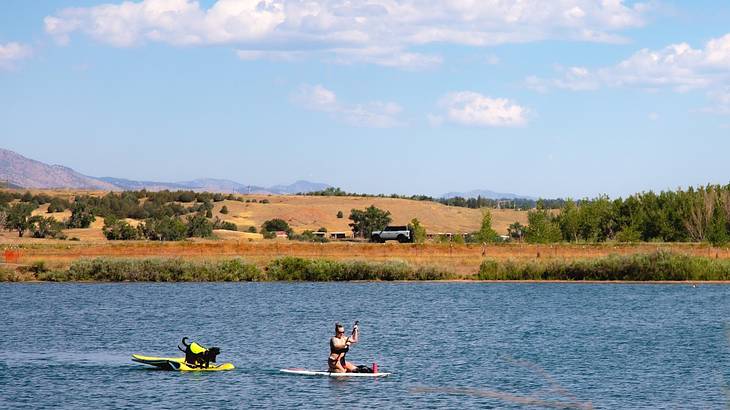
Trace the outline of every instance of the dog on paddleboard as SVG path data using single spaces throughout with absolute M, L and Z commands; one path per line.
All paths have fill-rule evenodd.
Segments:
M 188 338 L 183 336 L 182 343 L 185 348 L 178 346 L 178 349 L 185 353 L 185 362 L 192 367 L 207 368 L 209 367 L 211 362 L 215 363 L 217 357 L 220 353 L 220 349 L 217 347 L 206 348 L 195 342 L 187 343 Z

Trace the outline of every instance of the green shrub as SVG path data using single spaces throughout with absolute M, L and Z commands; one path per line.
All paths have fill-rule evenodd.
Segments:
M 187 217 L 186 231 L 187 237 L 197 237 L 206 238 L 212 236 L 213 224 L 207 218 L 200 214 L 195 214 L 197 215 Z
M 632 227 L 628 227 L 616 234 L 615 238 L 618 242 L 627 243 L 633 243 L 641 241 L 641 233 Z
M 177 259 L 123 259 L 95 258 L 75 261 L 66 272 L 43 272 L 37 275 L 40 280 L 57 281 L 107 281 L 116 282 L 123 281 L 172 282 L 205 281 L 256 281 L 265 280 L 263 272 L 254 265 L 245 262 L 239 259 L 233 259 L 214 262 L 194 262 Z
M 104 225 L 102 230 L 105 236 L 109 240 L 132 240 L 139 239 L 139 231 L 124 220 L 119 220 L 113 216 L 110 216 L 104 219 Z
M 478 278 L 485 280 L 553 280 L 642 281 L 692 281 L 715 280 L 730 280 L 730 261 L 685 255 L 662 251 L 656 253 L 624 255 L 612 255 L 603 258 L 568 261 L 557 260 L 537 261 L 512 261 L 500 262 L 493 260 L 486 260 L 481 264 Z
M 450 273 L 433 268 L 415 268 L 403 262 L 394 262 L 374 263 L 362 261 L 336 261 L 320 259 L 306 259 L 294 257 L 283 257 L 273 261 L 266 267 L 268 280 L 285 281 L 342 281 L 365 280 L 381 280 L 385 281 L 402 280 L 437 280 L 454 279 L 454 275 Z

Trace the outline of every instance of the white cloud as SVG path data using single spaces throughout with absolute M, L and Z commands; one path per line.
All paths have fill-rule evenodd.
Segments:
M 498 127 L 521 126 L 527 123 L 528 110 L 512 101 L 504 98 L 491 98 L 472 91 L 461 91 L 448 94 L 442 98 L 439 104 L 446 112 L 446 117 L 449 121 L 464 125 Z
M 721 37 L 709 40 L 702 48 L 696 49 L 686 43 L 672 44 L 660 50 L 642 49 L 615 65 L 594 69 L 582 67 L 557 68 L 562 75 L 556 78 L 545 79 L 532 76 L 525 79 L 527 87 L 543 93 L 551 88 L 567 89 L 575 91 L 594 90 L 603 87 L 632 87 L 650 90 L 667 89 L 677 92 L 685 92 L 693 90 L 706 90 L 709 98 L 714 102 L 716 106 L 706 108 L 701 111 L 724 114 L 730 114 L 730 33 Z
M 558 88 L 574 90 L 590 90 L 605 86 L 620 86 L 650 89 L 667 88 L 682 92 L 730 83 L 730 33 L 722 37 L 708 41 L 703 49 L 695 49 L 686 43 L 672 44 L 660 50 L 643 49 L 615 65 L 592 70 L 582 67 L 572 67 L 568 69 L 561 69 L 562 77 L 550 79 L 542 79 L 535 77 L 528 77 L 526 81 L 528 86 L 539 91 L 543 91 L 549 88 Z
M 349 104 L 340 102 L 334 92 L 321 85 L 315 85 L 303 84 L 292 97 L 292 100 L 306 109 L 329 113 L 334 117 L 354 126 L 380 128 L 388 128 L 401 125 L 397 117 L 402 111 L 402 107 L 394 102 L 387 102 L 375 101 L 362 104 Z
M 263 60 L 285 62 L 291 62 L 301 60 L 307 57 L 305 53 L 298 51 L 261 50 L 242 50 L 240 49 L 235 51 L 239 59 L 247 61 Z
M 10 69 L 18 62 L 31 56 L 32 50 L 30 46 L 15 42 L 11 42 L 4 44 L 0 43 L 0 68 Z
M 64 45 L 73 33 L 83 33 L 98 41 L 119 47 L 128 47 L 150 42 L 160 42 L 177 45 L 237 44 L 243 50 L 271 51 L 285 49 L 292 51 L 326 54 L 325 58 L 340 62 L 363 62 L 388 66 L 418 68 L 438 64 L 442 57 L 414 52 L 411 47 L 434 43 L 446 43 L 479 46 L 557 39 L 581 41 L 614 42 L 623 40 L 618 31 L 643 25 L 648 8 L 642 3 L 625 4 L 624 0 L 563 0 L 559 1 L 527 0 L 385 0 L 354 1 L 334 0 L 218 0 L 206 9 L 195 0 L 143 0 L 103 4 L 91 7 L 67 8 L 45 18 L 45 30 Z

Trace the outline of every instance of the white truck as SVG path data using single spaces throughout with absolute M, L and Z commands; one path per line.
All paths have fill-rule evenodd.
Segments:
M 387 226 L 384 230 L 378 231 L 373 231 L 371 234 L 371 241 L 373 242 L 382 243 L 388 240 L 396 240 L 401 243 L 413 242 L 413 235 L 411 231 L 405 226 Z

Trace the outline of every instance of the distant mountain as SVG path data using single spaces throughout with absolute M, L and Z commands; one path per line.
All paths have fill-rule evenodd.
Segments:
M 23 189 L 23 187 L 15 184 L 3 181 L 0 181 L 0 188 L 9 189 Z
M 442 195 L 443 198 L 452 198 L 456 197 L 469 198 L 475 198 L 479 197 L 491 199 L 530 199 L 535 200 L 536 198 L 531 196 L 521 195 L 510 193 L 502 193 L 489 190 L 474 190 L 466 192 L 450 192 Z
M 189 181 L 173 182 L 145 181 L 140 181 L 109 177 L 102 177 L 101 180 L 108 182 L 125 190 L 139 190 L 144 189 L 152 191 L 166 190 L 186 190 L 233 193 L 249 193 L 249 186 L 233 181 L 221 179 L 198 179 Z M 266 188 L 255 186 L 250 186 L 252 193 L 268 192 Z
M 0 148 L 0 181 L 6 181 L 11 184 L 28 188 L 69 188 L 95 190 L 120 190 L 116 186 L 107 182 L 81 174 L 69 168 L 58 165 L 50 165 L 34 160 L 25 157 L 12 151 Z
M 99 179 L 115 185 L 125 190 L 139 190 L 143 189 L 152 190 L 161 190 L 165 189 L 174 190 L 188 190 L 214 192 L 236 193 L 249 194 L 247 193 L 264 194 L 289 194 L 304 193 L 322 190 L 329 187 L 331 185 L 301 180 L 289 185 L 277 185 L 270 187 L 265 187 L 253 185 L 247 185 L 234 181 L 223 179 L 213 179 L 209 178 L 171 183 L 150 181 L 137 181 L 125 179 L 106 177 Z
M 6 186 L 10 188 L 65 188 L 114 191 L 147 189 L 151 191 L 168 190 L 188 190 L 229 193 L 286 194 L 304 193 L 326 189 L 331 185 L 300 180 L 290 185 L 277 185 L 270 187 L 264 187 L 244 184 L 229 180 L 208 178 L 177 182 L 140 181 L 111 177 L 96 178 L 84 175 L 64 166 L 56 165 L 50 165 L 24 157 L 12 151 L 0 148 L 0 186 Z
M 285 194 L 308 193 L 308 192 L 321 191 L 333 187 L 327 184 L 321 183 L 312 182 L 303 180 L 299 180 L 289 185 L 276 185 L 269 188 L 273 193 Z

